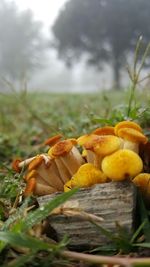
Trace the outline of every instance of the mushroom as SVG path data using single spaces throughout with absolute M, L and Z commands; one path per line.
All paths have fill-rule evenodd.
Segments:
M 143 198 L 143 199 L 145 203 L 149 210 L 150 206 L 150 173 L 141 173 L 139 174 L 132 180 L 134 184 L 138 187 L 142 194 Z
M 36 158 L 36 156 L 35 156 L 33 157 L 32 157 L 23 161 L 20 160 L 22 159 L 17 159 L 13 160 L 12 165 L 12 169 L 18 173 L 23 169 L 21 168 L 23 168 L 29 165 L 32 160 Z
M 88 140 L 84 144 L 85 149 L 88 151 L 92 152 L 94 156 L 93 164 L 97 167 L 100 168 L 101 166 L 101 162 L 103 157 L 112 153 L 121 148 L 122 144 L 122 142 L 121 138 L 111 135 L 104 135 L 100 136 L 97 136 Z
M 52 146 L 56 144 L 56 143 L 60 141 L 60 140 L 63 136 L 61 134 L 57 134 L 59 135 L 56 135 L 47 139 L 44 143 L 44 145 L 47 145 Z
M 57 191 L 56 189 L 50 186 L 45 185 L 37 182 L 36 178 L 34 177 L 30 177 L 32 178 L 28 179 L 27 184 L 25 189 L 24 194 L 25 197 L 29 196 L 33 194 L 40 196 L 49 194 L 53 193 Z
M 64 183 L 69 180 L 72 176 L 84 162 L 84 160 L 81 155 L 77 148 L 75 146 L 77 143 L 76 139 L 70 139 L 66 140 L 60 141 L 50 148 L 48 152 L 48 155 L 55 160 L 57 166 Z
M 142 170 L 143 168 L 143 164 L 142 160 L 137 153 L 134 152 L 128 149 L 121 149 L 117 151 L 110 155 L 105 157 L 102 161 L 102 170 L 107 177 L 114 181 L 121 181 L 126 179 L 127 178 L 132 178 L 139 174 Z
M 142 133 L 136 130 L 137 129 L 129 128 L 120 128 L 117 133 L 119 137 L 121 137 L 124 141 L 124 143 L 123 148 L 125 149 L 129 149 L 137 153 L 139 153 L 139 144 L 141 143 L 146 144 L 148 142 L 148 138 Z
M 106 182 L 107 180 L 107 176 L 101 171 L 92 164 L 90 163 L 86 163 L 81 166 L 71 179 L 71 180 L 66 183 L 64 187 L 65 191 L 67 188 L 69 191 L 69 188 L 78 187 L 82 188 L 83 187 L 89 187 L 95 184 L 102 183 Z
M 58 191 L 63 191 L 63 181 L 62 181 L 56 166 L 56 162 L 47 155 L 40 155 L 38 156 L 32 160 L 28 167 L 28 171 L 27 178 L 32 172 L 33 171 L 37 171 L 34 173 L 34 177 L 36 178 L 37 183 L 39 183 L 39 177 L 45 181 L 49 186 L 53 187 Z
M 113 126 L 103 126 L 105 127 L 98 128 L 93 131 L 92 134 L 101 135 L 115 135 L 114 128 Z
M 132 180 L 134 184 L 138 187 L 139 187 L 140 191 L 141 191 L 145 198 L 150 200 L 150 173 L 141 173 L 139 174 Z
M 142 128 L 139 126 L 140 125 L 132 121 L 122 121 L 118 123 L 117 123 L 114 128 L 115 135 L 118 135 L 118 131 L 123 128 L 129 128 L 134 129 L 140 132 L 142 132 Z
M 122 121 L 115 125 L 114 130 L 116 135 L 122 137 L 124 140 L 124 144 L 123 148 L 132 150 L 133 151 L 137 153 L 139 153 L 139 145 L 140 143 L 144 143 L 145 144 L 148 140 L 146 136 L 142 133 L 142 128 L 136 123 L 132 121 Z
M 83 147 L 83 153 L 82 151 L 83 157 L 85 157 L 88 163 L 91 163 L 97 166 L 98 165 L 98 161 L 99 161 L 96 154 L 95 154 L 93 150 L 92 152 L 91 145 L 92 144 L 97 143 L 98 139 L 99 141 L 99 136 L 94 134 L 87 134 L 82 136 L 77 139 L 78 144 Z M 90 147 L 90 149 L 87 148 Z M 86 149 L 85 147 L 86 145 Z

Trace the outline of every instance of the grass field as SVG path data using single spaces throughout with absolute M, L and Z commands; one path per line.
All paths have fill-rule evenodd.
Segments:
M 14 94 L 0 94 L 0 160 L 10 160 L 14 157 L 34 154 L 39 145 L 46 139 L 54 134 L 61 133 L 68 137 L 76 137 L 82 134 L 89 132 L 98 126 L 108 124 L 113 124 L 117 121 L 127 118 L 127 112 L 129 97 L 129 91 L 124 92 L 111 91 L 107 92 L 103 92 L 98 94 L 61 94 L 39 93 L 29 93 L 27 94 L 23 92 Z M 140 93 L 136 97 L 136 104 L 134 106 L 130 115 L 131 119 L 137 120 L 145 127 L 149 126 L 150 122 L 150 115 L 149 111 L 150 103 L 150 97 L 148 94 L 148 90 Z
M 5 207 L 5 201 L 14 201 L 17 195 L 18 185 L 22 186 L 21 176 L 14 176 L 11 170 L 11 166 L 12 160 L 19 157 L 23 159 L 42 152 L 47 151 L 47 147 L 43 147 L 43 142 L 48 138 L 56 134 L 61 133 L 66 137 L 77 137 L 82 134 L 89 133 L 96 128 L 105 125 L 114 125 L 116 122 L 128 119 L 136 121 L 142 126 L 145 132 L 149 137 L 150 117 L 150 97 L 149 90 L 144 89 L 141 91 L 137 92 L 129 110 L 129 99 L 130 91 L 128 90 L 122 92 L 114 91 L 101 92 L 96 94 L 64 94 L 38 93 L 29 93 L 23 92 L 7 94 L 0 94 L 0 170 L 1 186 L 0 215 L 1 219 L 0 222 L 3 226 L 3 220 L 7 218 Z M 27 254 L 28 259 L 23 256 L 13 255 L 12 250 L 9 256 L 7 248 L 3 249 L 3 244 L 0 240 L 0 250 L 3 250 L 0 256 L 0 266 L 31 266 L 31 262 L 26 265 L 25 263 L 34 258 L 36 251 Z M 55 261 L 55 253 L 47 257 L 47 262 L 41 257 L 37 257 L 39 263 L 43 266 L 66 266 L 70 267 L 75 266 L 100 266 L 93 263 L 86 265 L 73 265 L 68 261 Z M 36 240 L 31 240 L 24 236 L 28 245 L 31 243 L 36 246 L 44 249 L 45 244 L 40 243 Z M 14 259 L 14 263 L 8 264 L 9 257 Z M 60 246 L 56 247 L 51 251 L 60 250 Z M 32 266 L 39 266 L 35 259 L 35 265 L 32 262 Z M 12 237 L 17 242 L 18 235 Z M 49 265 L 49 260 L 53 259 L 53 263 Z M 18 233 L 17 230 L 13 230 L 13 234 Z M 17 225 L 15 229 L 22 229 Z M 41 220 L 45 215 L 40 215 Z M 10 235 L 5 239 L 10 240 Z M 29 224 L 28 219 L 25 224 Z M 18 242 L 23 242 L 20 238 Z M 60 245 L 64 246 L 65 242 Z M 150 266 L 150 265 L 141 265 L 142 266 Z M 66 200 L 62 198 L 62 202 Z M 132 265 L 135 266 L 141 266 L 139 265 Z

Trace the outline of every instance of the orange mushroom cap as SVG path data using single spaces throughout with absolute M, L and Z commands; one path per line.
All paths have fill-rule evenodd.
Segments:
M 134 184 L 140 188 L 142 192 L 146 192 L 150 194 L 150 173 L 141 173 L 139 174 L 132 180 Z
M 49 149 L 48 154 L 50 156 L 53 158 L 66 155 L 69 151 L 70 152 L 73 147 L 75 143 L 77 143 L 75 139 L 67 139 L 69 140 L 64 140 L 57 143 Z
M 131 128 L 121 128 L 123 129 L 119 129 L 118 132 L 118 136 L 124 139 L 128 139 L 126 140 L 136 143 L 141 143 L 146 144 L 148 142 L 148 138 L 143 134 L 135 129 Z
M 84 146 L 86 143 L 88 147 L 88 143 L 90 145 L 91 141 L 93 144 L 93 142 L 97 142 L 97 141 L 99 138 L 99 136 L 95 134 L 88 134 L 81 136 L 77 139 L 77 143 L 81 146 Z
M 142 128 L 136 123 L 132 121 L 122 121 L 118 123 L 117 123 L 114 128 L 114 131 L 116 135 L 118 135 L 118 131 L 121 129 L 126 128 L 131 128 L 136 130 L 140 132 L 142 132 Z
M 90 141 L 84 144 L 84 146 L 85 148 L 93 151 L 98 155 L 103 156 L 108 155 L 119 149 L 121 145 L 121 139 L 119 137 L 112 135 L 102 135 L 97 137 L 99 138 L 93 139 Z
M 14 161 L 13 159 L 12 165 L 12 169 L 18 173 L 21 171 L 21 167 L 20 169 L 19 164 L 21 161 L 20 159 L 15 159 Z
M 51 146 L 55 145 L 59 140 L 60 142 L 60 140 L 63 136 L 61 134 L 57 134 L 59 135 L 56 135 L 47 139 L 44 143 L 44 145 L 48 145 Z
M 101 135 L 115 135 L 114 128 L 115 127 L 109 126 L 103 126 L 105 127 L 98 128 L 93 131 L 92 134 Z

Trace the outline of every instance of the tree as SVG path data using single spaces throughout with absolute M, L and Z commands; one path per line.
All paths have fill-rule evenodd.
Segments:
M 120 89 L 120 71 L 125 64 L 127 55 L 133 52 L 136 43 L 139 36 L 143 35 L 146 44 L 150 39 L 150 29 L 149 25 L 150 21 L 150 0 L 74 0 L 70 0 L 65 5 L 56 19 L 52 29 L 55 40 L 55 47 L 57 48 L 59 55 L 67 64 L 71 64 L 81 56 L 86 53 L 88 54 L 88 64 L 92 64 L 101 68 L 104 62 L 109 62 L 112 66 L 114 73 L 114 80 L 117 88 Z
M 3 0 L 0 5 L 0 77 L 4 77 L 9 80 L 14 81 L 22 79 L 24 75 L 28 75 L 39 63 L 39 60 L 44 47 L 44 40 L 41 34 L 41 23 L 34 21 L 31 10 L 27 10 L 23 12 L 19 12 L 16 6 L 13 2 L 9 3 Z

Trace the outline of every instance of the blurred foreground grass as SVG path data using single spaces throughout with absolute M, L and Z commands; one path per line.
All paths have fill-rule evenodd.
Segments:
M 121 92 L 115 91 L 109 91 L 92 94 L 65 94 L 37 93 L 29 93 L 23 92 L 7 94 L 0 94 L 0 159 L 2 162 L 7 161 L 11 161 L 13 158 L 30 156 L 40 151 L 43 141 L 53 135 L 61 133 L 66 137 L 76 137 L 82 134 L 89 132 L 97 127 L 108 123 L 113 125 L 115 122 L 124 119 L 128 119 L 126 116 L 126 111 L 128 107 L 129 95 L 129 90 Z M 143 91 L 138 92 L 135 98 L 135 104 L 131 114 L 131 119 L 138 120 L 144 127 L 148 127 L 150 124 L 150 97 L 148 90 L 144 89 Z

